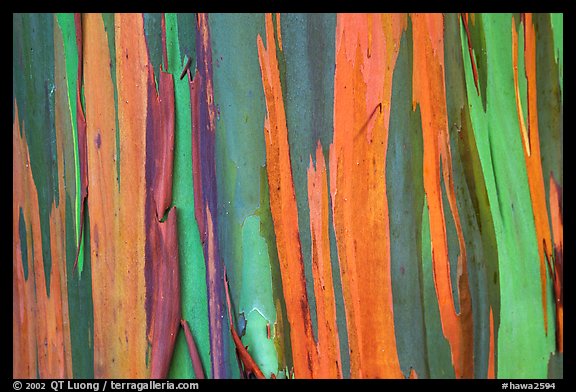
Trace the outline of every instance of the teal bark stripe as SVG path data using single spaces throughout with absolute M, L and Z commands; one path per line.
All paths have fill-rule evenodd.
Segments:
M 386 159 L 386 186 L 390 226 L 390 246 L 391 264 L 390 268 L 393 298 L 394 322 L 397 349 L 401 370 L 408 378 L 413 368 L 420 378 L 429 378 L 430 374 L 426 346 L 426 326 L 425 326 L 422 279 L 422 209 L 424 205 L 423 163 L 423 145 L 420 112 L 412 110 L 412 67 L 413 63 L 412 34 L 411 21 L 402 35 L 393 75 L 388 144 Z
M 78 277 L 73 271 L 76 253 L 76 241 L 66 241 L 66 258 L 68 302 L 72 356 L 72 369 L 74 378 L 85 379 L 94 379 L 94 318 L 92 296 L 92 290 L 90 236 L 90 221 L 88 207 L 86 207 L 85 218 L 84 242 L 87 244 L 84 248 L 84 272 Z M 74 231 L 75 227 L 72 212 L 73 202 L 68 194 L 66 200 L 66 234 L 67 239 L 75 237 Z
M 22 208 L 20 206 L 19 211 L 19 236 L 21 251 L 22 264 L 24 275 L 24 279 L 28 281 L 28 253 L 27 240 L 26 225 L 24 217 Z
M 487 73 L 486 112 L 482 106 L 475 91 L 471 67 L 465 63 L 466 85 L 472 123 L 488 194 L 495 230 L 499 261 L 499 270 L 501 305 L 498 344 L 498 377 L 546 377 L 548 357 L 554 346 L 554 327 L 549 328 L 547 337 L 544 331 L 541 293 L 539 259 L 533 215 L 522 144 L 517 115 L 513 78 L 512 56 L 523 56 L 522 36 L 523 26 L 519 28 L 519 53 L 512 53 L 512 14 L 484 14 L 481 22 L 486 38 L 486 51 L 489 63 L 499 65 L 489 68 Z M 461 27 L 463 57 L 468 55 L 465 33 Z
M 60 198 L 58 187 L 58 169 L 57 165 L 54 102 L 55 85 L 54 80 L 54 20 L 51 14 L 13 14 L 13 92 L 18 106 L 21 132 L 25 134 L 29 152 L 32 175 L 38 194 L 43 263 L 46 283 L 46 293 L 50 298 L 50 287 L 52 263 L 49 216 L 53 204 L 58 206 Z
M 266 111 L 257 48 L 257 35 L 264 35 L 264 19 L 262 14 L 213 14 L 209 17 L 213 65 L 214 97 L 216 108 L 216 164 L 218 195 L 218 208 L 219 248 L 227 268 L 232 304 L 239 333 L 246 332 L 242 339 L 256 362 L 267 377 L 278 372 L 278 356 L 272 340 L 268 340 L 265 333 L 267 324 L 273 325 L 276 320 L 276 311 L 274 303 L 271 264 L 266 238 L 260 234 L 261 219 L 254 213 L 261 207 L 261 188 L 253 185 L 260 183 L 260 170 L 266 163 L 263 123 Z M 235 371 L 239 369 L 233 357 L 229 366 Z M 254 287 L 254 282 L 259 282 L 257 291 Z M 256 245 L 260 251 L 254 253 Z

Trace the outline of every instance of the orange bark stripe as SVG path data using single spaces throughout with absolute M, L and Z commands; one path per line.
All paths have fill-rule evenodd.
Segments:
M 513 45 L 512 49 L 515 85 L 517 98 L 518 114 L 525 147 L 524 152 L 533 211 L 540 262 L 542 301 L 545 330 L 547 334 L 548 325 L 546 285 L 546 262 L 548 262 L 550 271 L 553 272 L 552 260 L 553 250 L 545 194 L 544 179 L 542 170 L 539 135 L 538 128 L 537 87 L 536 76 L 536 40 L 534 26 L 532 22 L 532 14 L 528 13 L 524 18 L 524 45 L 525 77 L 527 78 L 528 130 L 524 124 L 518 85 L 518 68 L 517 64 L 518 48 L 518 40 L 514 20 L 512 24 L 512 39 Z
M 283 51 L 282 41 L 281 28 L 281 23 L 280 21 L 281 15 L 280 13 L 276 13 L 276 34 L 278 42 L 278 49 L 279 47 L 280 51 Z
M 144 304 L 146 291 L 144 274 L 145 262 L 145 229 L 144 225 L 145 197 L 145 156 L 147 92 L 147 76 L 146 67 L 150 67 L 144 33 L 143 16 L 138 14 L 116 14 L 115 18 L 116 38 L 116 59 L 117 71 L 119 135 L 120 143 L 120 175 L 122 179 L 118 202 L 119 210 L 116 240 L 117 258 L 123 261 L 123 268 L 116 268 L 115 274 L 121 288 L 114 295 L 120 306 L 119 312 L 122 320 L 118 320 L 117 329 L 114 338 L 123 341 L 119 346 L 124 349 L 122 356 L 126 362 L 126 368 L 122 373 L 131 378 L 144 378 L 150 376 L 146 364 L 146 316 Z
M 33 280 L 34 266 L 32 259 L 31 230 L 29 209 L 28 174 L 29 158 L 25 136 L 20 136 L 18 105 L 14 103 L 13 145 L 13 233 L 19 233 L 19 217 L 21 208 L 25 219 L 26 227 L 28 271 L 28 279 L 25 280 L 22 264 L 21 242 L 19 234 L 14 234 L 13 249 L 13 329 L 21 332 L 13 335 L 13 378 L 35 378 L 37 374 L 36 325 L 35 302 L 35 293 Z
M 351 374 L 352 378 L 403 378 L 397 354 L 394 325 L 390 264 L 388 207 L 386 193 L 385 169 L 392 77 L 402 31 L 406 26 L 406 15 L 338 15 L 336 30 L 336 60 L 334 104 L 334 142 L 330 149 L 331 192 L 333 203 L 334 224 L 340 261 L 343 292 L 348 326 Z
M 17 303 L 18 317 L 27 320 L 35 320 L 25 327 L 30 331 L 34 329 L 30 336 L 35 338 L 35 342 L 29 339 L 17 344 L 23 350 L 18 354 L 23 354 L 24 365 L 17 369 L 20 372 L 32 372 L 31 377 L 50 378 L 63 378 L 65 374 L 64 334 L 63 330 L 61 286 L 59 272 L 64 259 L 58 254 L 62 251 L 58 245 L 61 239 L 54 231 L 60 229 L 54 225 L 56 211 L 53 203 L 50 216 L 50 239 L 52 247 L 53 266 L 50 284 L 50 297 L 46 296 L 47 291 L 43 263 L 39 205 L 37 189 L 33 179 L 24 128 L 21 138 L 16 104 L 15 120 L 13 128 L 14 152 L 14 182 L 13 225 L 18 229 L 20 208 L 22 208 L 24 218 L 27 225 L 26 235 L 28 239 L 27 243 L 33 249 L 28 253 L 29 267 L 28 281 L 24 281 L 23 273 L 16 273 L 23 278 L 17 285 L 18 289 L 24 294 L 23 298 L 34 299 L 27 303 L 34 304 L 25 310 L 21 308 L 25 303 Z M 16 241 L 13 246 L 19 246 L 12 251 L 20 254 L 17 269 L 22 265 L 20 241 Z M 17 328 L 22 329 L 18 324 Z
M 72 129 L 67 116 L 65 114 L 69 109 L 66 91 L 55 94 L 55 122 L 58 174 L 58 187 L 61 200 L 57 209 L 58 213 L 55 217 L 55 226 L 51 225 L 51 232 L 58 233 L 58 239 L 50 245 L 52 250 L 58 247 L 58 256 L 52 256 L 53 260 L 57 259 L 61 295 L 62 325 L 64 337 L 65 373 L 65 378 L 73 378 L 71 338 L 69 316 L 66 260 L 66 203 L 62 201 L 66 194 L 64 178 L 72 178 L 73 174 L 71 172 L 72 164 L 65 165 L 65 154 L 68 138 L 72 138 L 70 134 L 66 135 Z M 56 25 L 54 29 L 55 53 L 55 85 L 64 85 L 66 74 L 65 68 L 61 32 Z
M 530 156 L 524 155 L 527 162 L 527 170 L 536 228 L 537 241 L 540 257 L 542 288 L 542 297 L 545 329 L 547 330 L 546 265 L 548 260 L 550 271 L 552 271 L 553 244 L 551 238 L 551 234 L 546 203 L 544 180 L 542 169 L 538 125 L 536 66 L 536 38 L 531 12 L 525 15 L 525 69 L 527 81 L 528 109 L 528 121 L 531 152 Z
M 257 37 L 258 51 L 267 110 L 264 127 L 266 147 L 266 158 L 270 196 L 270 204 L 277 241 L 277 246 L 288 320 L 290 324 L 290 333 L 294 364 L 295 376 L 301 378 L 313 378 L 317 360 L 307 297 L 298 226 L 297 208 L 289 154 L 288 135 L 274 36 L 274 30 L 271 14 L 266 14 L 266 49 L 260 36 Z
M 319 141 L 316 152 L 316 169 L 314 169 L 312 158 L 310 158 L 310 165 L 308 169 L 308 194 L 310 214 L 310 223 L 312 251 L 312 268 L 314 279 L 314 288 L 318 325 L 318 338 L 317 347 L 319 366 L 317 376 L 321 378 L 342 378 L 342 374 L 338 330 L 336 322 L 336 313 L 330 252 L 330 245 L 328 221 L 328 194 L 325 159 Z
M 44 377 L 55 377 L 60 378 L 65 377 L 66 373 L 71 367 L 71 363 L 66 362 L 71 360 L 71 355 L 66 353 L 66 348 L 70 349 L 70 345 L 66 346 L 69 341 L 69 328 L 64 328 L 69 325 L 67 314 L 68 314 L 67 289 L 65 270 L 66 255 L 65 242 L 65 222 L 63 214 L 65 203 L 59 203 L 58 209 L 53 203 L 50 216 L 50 237 L 53 268 L 51 273 L 50 288 L 51 296 L 45 300 L 48 302 L 47 309 L 48 314 L 46 319 L 48 325 L 50 349 L 53 352 L 47 357 L 48 361 L 55 361 L 55 363 L 50 363 L 50 373 Z M 62 155 L 58 155 L 58 163 L 63 160 Z M 59 176 L 59 184 L 63 182 L 63 176 Z M 63 298 L 63 292 L 66 293 L 66 303 Z M 64 318 L 64 309 L 66 309 L 66 318 Z M 59 186 L 63 189 L 63 183 Z
M 146 366 L 146 318 L 144 306 L 145 293 L 144 270 L 144 249 L 145 233 L 144 226 L 146 103 L 147 54 L 142 16 L 135 14 L 117 14 L 115 18 L 120 148 L 120 174 L 123 186 L 118 190 L 116 178 L 116 153 L 115 125 L 114 94 L 109 64 L 110 60 L 106 34 L 101 15 L 97 14 L 84 15 L 84 33 L 91 38 L 84 41 L 85 91 L 89 177 L 91 188 L 88 198 L 90 215 L 92 276 L 93 291 L 100 294 L 94 297 L 94 374 L 96 378 L 104 377 L 109 378 L 121 377 L 144 378 L 150 374 Z
M 419 103 L 421 111 L 424 146 L 424 188 L 429 204 L 434 280 L 438 300 L 443 332 L 450 345 L 456 378 L 470 378 L 474 376 L 473 361 L 473 326 L 471 302 L 466 267 L 466 255 L 463 236 L 455 198 L 450 155 L 444 76 L 443 21 L 442 15 L 425 15 L 417 14 L 412 16 L 414 36 L 414 69 L 413 73 L 414 89 L 414 104 Z M 449 261 L 440 178 L 440 159 L 442 159 L 443 172 L 450 208 L 457 230 L 460 248 L 458 263 L 458 286 L 460 314 L 456 313 L 452 292 Z
M 125 340 L 117 337 L 119 327 L 123 320 L 118 295 L 122 287 L 116 273 L 116 255 L 115 238 L 118 221 L 116 217 L 118 213 L 117 200 L 118 193 L 116 177 L 115 154 L 116 147 L 115 130 L 114 105 L 110 105 L 114 98 L 109 63 L 110 59 L 102 17 L 97 14 L 86 14 L 83 18 L 84 32 L 88 38 L 84 43 L 84 76 L 87 130 L 87 156 L 89 169 L 88 176 L 91 190 L 88 195 L 88 201 L 90 220 L 90 241 L 93 291 L 100 294 L 93 296 L 94 322 L 94 335 L 95 377 L 111 377 L 115 374 L 113 368 L 124 369 L 127 364 L 118 346 Z

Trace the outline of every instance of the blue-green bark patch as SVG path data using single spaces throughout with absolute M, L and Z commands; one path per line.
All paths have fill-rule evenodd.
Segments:
M 20 128 L 25 135 L 28 147 L 33 180 L 38 194 L 38 209 L 40 213 L 40 224 L 43 261 L 47 295 L 50 296 L 50 285 L 52 264 L 49 215 L 53 204 L 58 206 L 59 200 L 54 103 L 54 18 L 52 14 L 30 14 L 13 14 L 13 90 L 19 110 Z
M 19 237 L 21 250 L 21 254 L 22 264 L 24 275 L 25 280 L 28 280 L 28 252 L 27 241 L 26 226 L 22 209 L 20 206 L 19 213 Z

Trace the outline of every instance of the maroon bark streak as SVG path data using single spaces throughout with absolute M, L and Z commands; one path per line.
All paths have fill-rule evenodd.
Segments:
M 223 318 L 224 312 L 223 261 L 220 257 L 218 238 L 218 202 L 216 176 L 216 156 L 215 145 L 216 121 L 213 88 L 212 55 L 210 32 L 207 14 L 196 14 L 196 55 L 198 71 L 191 90 L 193 106 L 192 116 L 194 189 L 199 197 L 195 198 L 196 204 L 195 215 L 200 227 L 206 266 L 210 339 L 210 348 L 212 360 L 212 377 L 217 378 L 229 378 L 231 375 L 228 363 L 229 338 Z
M 161 37 L 162 41 L 163 57 L 164 71 L 168 71 L 168 59 L 167 55 L 166 36 L 165 15 L 165 13 L 162 13 L 161 18 Z
M 147 84 L 148 100 L 146 118 L 146 163 L 145 167 L 146 189 L 145 221 L 146 227 L 145 264 L 147 336 L 151 346 L 150 373 L 151 378 L 167 378 L 181 317 L 180 286 L 176 208 L 169 209 L 166 220 L 162 221 L 172 202 L 172 189 L 175 115 L 174 110 L 174 83 L 172 75 L 160 70 L 159 79 L 159 90 L 157 94 L 153 67 L 148 62 L 148 77 Z M 162 33 L 165 41 L 164 18 Z M 164 57 L 166 48 L 164 43 Z
M 187 321 L 181 319 L 181 325 L 184 331 L 187 344 L 195 375 L 197 379 L 204 379 L 205 377 L 201 361 L 198 350 L 191 332 L 189 327 Z
M 203 209 L 204 202 L 203 199 L 203 192 L 201 171 L 200 162 L 200 132 L 192 132 L 192 154 L 193 170 L 194 196 L 195 214 L 202 244 L 206 243 L 207 235 Z M 197 92 L 200 81 L 200 76 L 198 70 L 196 70 L 193 81 L 190 79 L 190 86 L 192 122 L 192 129 L 196 130 L 200 128 L 200 120 L 199 115 L 194 115 L 200 112 L 199 100 Z
M 155 221 L 154 226 L 154 235 L 158 245 L 154 251 L 154 258 L 158 263 L 155 278 L 156 288 L 153 299 L 153 321 L 151 363 L 151 378 L 166 378 L 168 373 L 181 317 L 180 294 L 180 282 L 178 260 L 177 224 L 176 213 L 176 208 L 172 208 L 169 212 L 166 221 L 162 223 Z
M 83 42 L 82 21 L 80 13 L 76 13 L 75 16 L 76 38 L 78 50 L 78 54 L 77 97 L 77 110 L 79 154 L 80 168 L 82 205 L 83 204 L 88 192 L 88 173 L 87 156 L 86 123 L 85 116 L 83 111 L 81 95 L 83 80 Z
M 157 160 L 159 160 L 154 177 L 154 197 L 156 204 L 156 211 L 157 219 L 162 219 L 164 213 L 170 206 L 172 198 L 173 158 L 174 148 L 174 84 L 172 75 L 164 72 L 160 72 L 160 89 L 159 93 L 160 115 L 161 126 L 156 129 L 155 139 L 158 143 L 157 149 L 158 153 Z

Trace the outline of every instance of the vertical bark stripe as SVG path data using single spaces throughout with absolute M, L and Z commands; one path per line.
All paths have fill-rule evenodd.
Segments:
M 456 202 L 452 177 L 450 145 L 449 138 L 444 73 L 443 16 L 439 14 L 417 14 L 411 16 L 414 34 L 414 44 L 413 93 L 414 105 L 419 104 L 421 112 L 424 148 L 424 158 L 423 167 L 425 192 L 429 203 L 434 281 L 438 300 L 443 333 L 450 345 L 456 378 L 470 378 L 474 377 L 473 356 L 473 324 L 470 293 L 467 274 L 465 249 Z M 449 206 L 455 222 L 460 246 L 460 254 L 458 258 L 458 287 L 460 314 L 456 313 L 452 291 L 446 229 L 444 215 L 446 209 L 442 202 L 441 173 L 444 177 L 449 201 Z M 442 174 L 439 168 L 442 161 Z
M 333 203 L 334 225 L 337 242 L 349 336 L 351 377 L 386 378 L 402 378 L 397 352 L 394 323 L 390 265 L 390 247 L 388 209 L 386 191 L 385 168 L 390 110 L 392 76 L 399 48 L 401 34 L 406 25 L 406 15 L 338 15 L 336 30 L 336 61 L 334 103 L 334 141 L 330 151 L 331 192 Z
M 289 153 L 288 134 L 275 42 L 272 15 L 266 14 L 266 49 L 260 35 L 257 39 L 258 51 L 267 111 L 264 127 L 264 136 L 266 144 L 266 160 L 270 193 L 270 206 L 276 235 L 282 282 L 286 303 L 287 315 L 290 326 L 290 334 L 293 353 L 295 376 L 301 378 L 313 378 L 316 360 L 315 347 L 307 297 L 298 226 L 297 208 Z
M 318 360 L 318 371 L 316 376 L 320 378 L 342 378 L 342 371 L 338 330 L 336 319 L 336 312 L 330 253 L 330 245 L 328 220 L 329 210 L 329 197 L 327 181 L 326 165 L 321 144 L 318 142 L 316 153 L 316 169 L 313 165 L 312 157 L 310 157 L 310 164 L 308 170 L 308 197 L 310 209 L 310 228 L 312 236 L 312 265 L 314 280 L 314 289 L 316 300 L 318 327 L 318 340 L 317 344 Z

